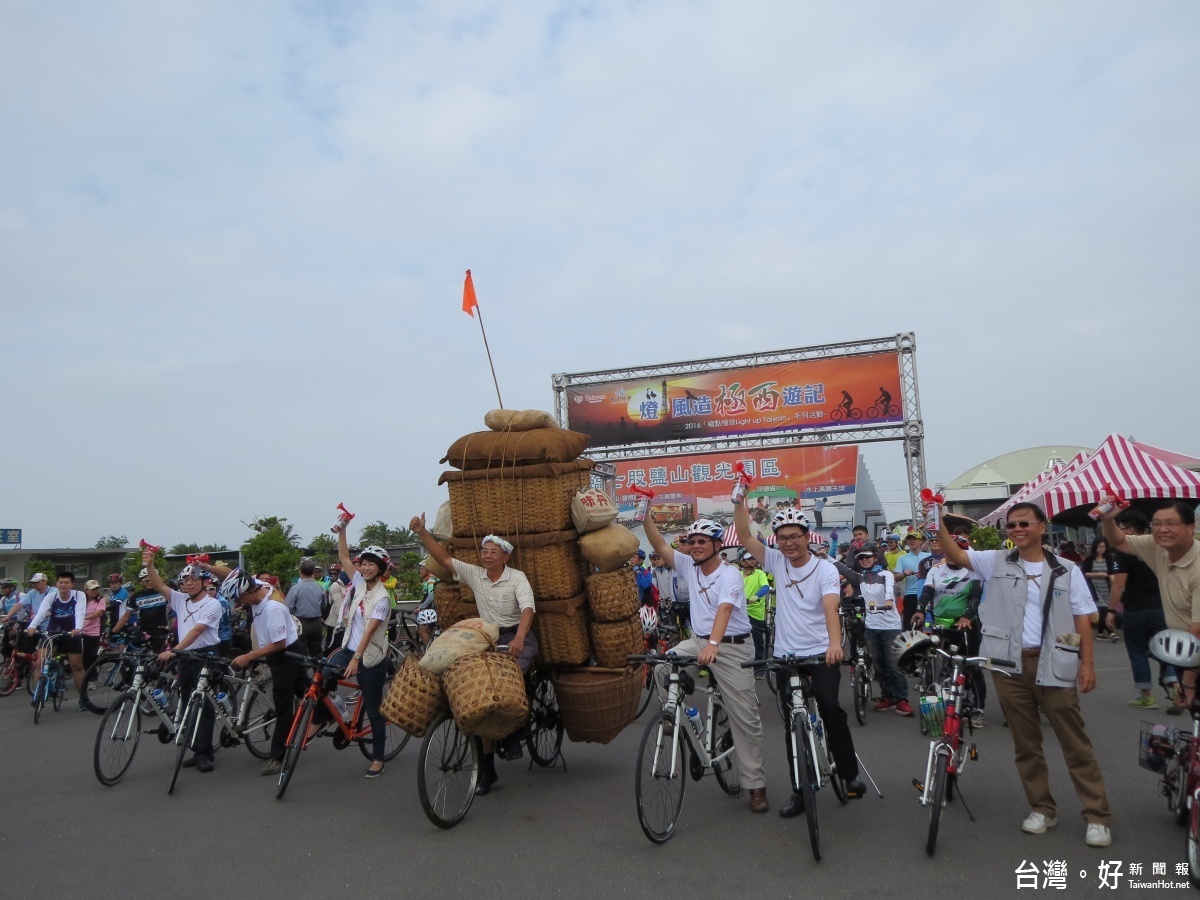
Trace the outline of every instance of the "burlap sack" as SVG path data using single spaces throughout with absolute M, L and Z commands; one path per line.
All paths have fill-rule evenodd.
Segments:
M 589 488 L 577 492 L 572 500 L 570 509 L 571 517 L 577 531 L 582 535 L 601 529 L 613 523 L 618 516 L 618 507 L 606 493 L 597 489 Z
M 453 582 L 456 577 L 453 572 L 444 567 L 430 554 L 426 554 L 421 563 L 436 577 L 443 582 Z
M 438 510 L 432 527 L 429 529 L 436 539 L 440 541 L 447 540 L 453 536 L 452 510 L 450 501 L 449 500 L 440 505 Z
M 562 429 L 539 428 L 525 431 L 479 432 L 466 435 L 454 442 L 441 462 L 463 470 L 481 469 L 505 465 L 528 465 L 551 462 L 570 462 L 578 458 L 588 444 L 588 435 Z
M 580 537 L 578 543 L 584 559 L 602 573 L 615 571 L 630 560 L 639 547 L 639 542 L 636 536 L 626 528 L 617 524 L 613 524 Z
M 497 409 L 491 411 L 484 416 L 484 424 L 492 431 L 525 431 L 540 428 L 558 429 L 559 425 L 550 413 L 539 410 L 517 410 Z
M 468 619 L 459 622 L 439 635 L 428 648 L 420 661 L 420 667 L 438 676 L 461 658 L 493 649 L 499 636 L 499 630 L 496 625 L 485 622 L 481 619 Z

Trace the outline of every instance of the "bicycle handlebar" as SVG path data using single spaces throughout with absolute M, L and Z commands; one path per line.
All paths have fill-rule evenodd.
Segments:
M 184 658 L 200 660 L 206 664 L 229 667 L 232 660 L 200 651 L 184 650 L 175 649 L 168 651 L 180 658 Z
M 822 655 L 812 657 L 775 657 L 759 660 L 752 660 L 741 663 L 741 668 L 771 668 L 781 670 L 789 670 L 804 667 L 809 667 L 826 664 L 826 658 Z
M 1012 660 L 983 657 L 966 657 L 948 652 L 936 646 L 933 651 L 951 660 L 959 660 L 968 665 L 974 665 L 994 671 L 998 671 L 998 667 L 1003 668 L 1016 668 L 1016 663 Z M 1001 674 L 1008 675 L 1012 673 L 1001 672 Z
M 668 664 L 680 667 L 698 665 L 697 657 L 679 655 L 672 653 L 663 656 L 643 654 L 627 655 L 627 661 L 633 663 L 643 663 L 655 665 Z

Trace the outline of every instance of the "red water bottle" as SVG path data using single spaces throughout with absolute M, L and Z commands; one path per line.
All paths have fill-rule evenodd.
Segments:
M 338 518 L 334 526 L 330 529 L 333 534 L 337 534 L 341 532 L 356 515 L 346 509 L 342 503 L 339 503 L 337 507 L 339 514 Z

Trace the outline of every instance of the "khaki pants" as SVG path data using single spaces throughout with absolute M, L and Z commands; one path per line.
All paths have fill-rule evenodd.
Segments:
M 1075 688 L 1049 687 L 1036 685 L 1037 655 L 1022 655 L 1022 673 L 1008 676 L 993 674 L 994 689 L 1013 738 L 1016 765 L 1031 810 L 1052 817 L 1057 816 L 1057 805 L 1050 789 L 1047 766 L 1042 745 L 1042 730 L 1039 710 L 1045 713 L 1061 746 L 1066 765 L 1078 796 L 1084 807 L 1082 815 L 1085 822 L 1111 826 L 1112 816 L 1101 772 L 1081 714 L 1078 692 Z
M 748 639 L 744 644 L 720 644 L 717 658 L 709 667 L 716 677 L 722 699 L 729 718 L 734 742 L 734 756 L 736 760 L 741 784 L 746 789 L 764 788 L 766 784 L 764 765 L 764 736 L 754 684 L 754 670 L 741 668 L 741 664 L 754 658 L 753 643 Z M 680 655 L 695 656 L 707 645 L 707 641 L 694 637 L 682 641 L 672 649 Z M 658 667 L 661 675 L 665 676 L 667 667 Z

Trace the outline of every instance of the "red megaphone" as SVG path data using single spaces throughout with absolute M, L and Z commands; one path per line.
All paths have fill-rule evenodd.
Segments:
M 206 564 L 210 562 L 210 556 L 207 554 L 203 554 L 199 555 L 190 555 L 185 558 L 188 565 L 192 565 L 198 563 L 204 563 Z
M 149 550 L 156 554 L 162 550 L 160 546 L 149 544 L 144 538 L 139 540 L 139 546 L 144 550 Z

